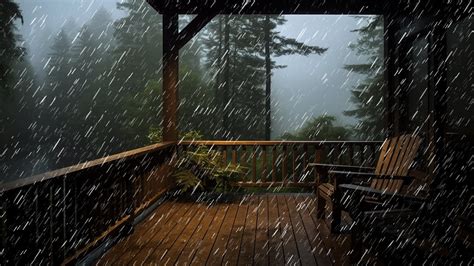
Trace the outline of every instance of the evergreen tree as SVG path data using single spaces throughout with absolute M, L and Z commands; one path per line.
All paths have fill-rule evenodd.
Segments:
M 111 95 L 116 106 L 113 110 L 114 116 L 121 128 L 118 132 L 126 149 L 136 145 L 140 145 L 148 141 L 146 137 L 150 126 L 146 121 L 158 117 L 159 99 L 159 95 L 148 95 L 147 101 L 151 101 L 155 108 L 155 112 L 144 113 L 141 104 L 143 100 L 144 92 L 148 82 L 156 79 L 159 83 L 161 79 L 162 35 L 162 19 L 159 14 L 143 1 L 135 0 L 126 0 L 117 4 L 118 9 L 128 12 L 126 16 L 114 22 L 114 35 L 116 42 L 116 46 L 113 51 L 114 65 L 112 70 L 113 74 L 113 79 L 110 84 L 120 92 L 115 95 Z
M 72 67 L 71 60 L 71 44 L 67 34 L 62 28 L 56 36 L 50 49 L 48 67 L 48 86 L 52 97 L 58 98 L 55 104 L 50 107 L 53 112 L 53 115 L 58 117 L 66 113 L 68 110 L 61 108 L 67 108 L 67 101 L 65 101 L 68 95 L 72 91 L 71 84 L 72 86 L 71 67 Z
M 77 133 L 74 129 L 73 124 L 75 120 L 74 114 L 77 106 L 72 99 L 75 87 L 73 86 L 74 82 L 74 71 L 71 53 L 71 42 L 66 31 L 62 28 L 54 38 L 53 42 L 51 46 L 47 66 L 47 73 L 46 84 L 44 87 L 46 96 L 43 101 L 44 106 L 46 106 L 49 118 L 48 124 L 53 128 L 49 133 L 50 144 L 53 150 L 50 152 L 56 152 L 61 151 L 61 155 L 54 164 L 57 165 L 69 165 L 77 162 L 77 156 L 73 153 L 74 145 L 73 138 Z
M 351 101 L 355 104 L 355 109 L 344 111 L 345 115 L 359 119 L 359 123 L 355 128 L 358 137 L 364 139 L 370 138 L 379 139 L 384 137 L 384 128 L 383 124 L 384 106 L 383 100 L 385 88 L 384 78 L 383 74 L 384 70 L 383 43 L 383 16 L 357 17 L 358 19 L 365 20 L 365 25 L 354 31 L 359 33 L 359 38 L 357 42 L 350 45 L 350 48 L 358 55 L 362 56 L 367 59 L 364 63 L 352 64 L 347 64 L 344 68 L 349 71 L 364 75 L 365 79 L 352 89 Z
M 242 138 L 251 139 L 262 139 L 264 132 L 261 126 L 264 122 L 264 96 L 262 85 L 265 79 L 264 73 L 264 60 L 252 45 L 254 36 L 250 16 L 219 16 L 208 25 L 204 42 L 206 57 L 206 64 L 211 73 L 211 77 L 215 82 L 214 91 L 215 102 L 219 102 L 216 112 L 218 120 L 214 123 L 216 132 L 220 132 L 219 137 L 234 139 Z
M 284 65 L 276 65 L 275 61 L 271 60 L 271 56 L 279 56 L 295 54 L 308 55 L 312 53 L 323 54 L 327 49 L 316 46 L 309 46 L 292 38 L 288 38 L 280 35 L 275 29 L 287 21 L 283 16 L 220 16 L 209 24 L 207 37 L 205 42 L 207 55 L 207 65 L 212 72 L 216 82 L 214 87 L 216 91 L 215 95 L 223 99 L 219 107 L 222 116 L 223 138 L 262 138 L 269 139 L 271 130 L 270 100 L 271 96 L 271 69 L 285 67 Z
M 16 32 L 16 28 L 15 23 L 17 19 L 20 19 L 23 24 L 23 18 L 18 5 L 10 0 L 2 0 L 0 3 L 0 93 L 7 95 L 11 92 L 12 82 L 12 71 L 11 67 L 18 58 L 22 57 L 25 50 L 17 44 L 21 37 Z
M 128 15 L 114 23 L 116 43 L 114 50 L 114 57 L 115 61 L 113 69 L 114 75 L 112 86 L 117 86 L 120 92 L 114 100 L 117 106 L 114 110 L 122 126 L 121 136 L 131 145 L 142 145 L 148 143 L 147 136 L 150 128 L 161 128 L 161 98 L 162 90 L 161 86 L 162 64 L 162 18 L 159 14 L 143 1 L 127 0 L 118 4 L 119 9 L 126 11 Z M 205 128 L 197 117 L 207 117 L 206 108 L 197 108 L 205 103 L 209 96 L 205 87 L 201 85 L 201 72 L 200 68 L 201 54 L 199 48 L 199 36 L 180 50 L 180 77 L 179 129 L 183 131 Z M 183 24 L 189 22 L 189 17 L 182 17 L 179 22 Z
M 109 85 L 113 78 L 111 69 L 114 61 L 111 57 L 111 49 L 113 41 L 112 26 L 113 22 L 109 13 L 101 7 L 88 22 L 83 26 L 75 40 L 72 49 L 72 58 L 74 65 L 74 73 L 73 94 L 71 98 L 71 104 L 75 104 L 74 113 L 75 117 L 74 124 L 77 134 L 74 136 L 75 142 L 79 144 L 81 154 L 86 158 L 100 154 L 104 155 L 120 151 L 116 145 L 111 145 L 111 140 L 115 137 L 110 133 L 120 128 L 113 116 L 113 110 L 117 109 L 113 101 L 109 100 L 111 96 L 119 93 L 117 88 Z M 84 133 L 84 128 L 88 129 Z
M 258 16 L 253 19 L 254 27 L 262 29 L 255 45 L 259 44 L 265 47 L 260 47 L 261 55 L 265 57 L 265 117 L 265 139 L 270 141 L 271 135 L 271 73 L 273 68 L 287 67 L 283 65 L 275 65 L 275 62 L 270 58 L 273 56 L 280 56 L 297 54 L 306 56 L 313 53 L 320 55 L 324 53 L 327 49 L 316 46 L 307 45 L 292 38 L 288 38 L 279 34 L 276 28 L 281 25 L 283 25 L 288 21 L 282 16 L 273 16 L 268 15 L 264 16 Z

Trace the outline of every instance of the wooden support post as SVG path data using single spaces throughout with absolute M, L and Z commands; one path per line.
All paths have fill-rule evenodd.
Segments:
M 385 68 L 384 77 L 386 86 L 385 109 L 385 126 L 386 132 L 389 136 L 393 136 L 394 134 L 398 133 L 398 127 L 395 112 L 396 114 L 396 108 L 395 91 L 396 87 L 395 80 L 396 64 L 396 45 L 395 38 L 396 22 L 393 15 L 389 14 L 384 16 L 384 56 Z
M 447 39 L 444 19 L 440 18 L 435 24 L 431 36 L 431 40 L 429 49 L 432 55 L 432 66 L 434 66 L 431 81 L 433 85 L 434 93 L 434 100 L 432 113 L 433 117 L 433 122 L 431 130 L 433 135 L 432 143 L 429 144 L 433 146 L 432 155 L 436 164 L 434 172 L 435 178 L 432 183 L 433 187 L 437 186 L 442 180 L 442 176 L 445 162 L 445 130 L 447 110 L 447 61 Z
M 178 32 L 178 14 L 163 14 L 163 126 L 163 141 L 173 141 L 178 140 L 177 121 L 178 93 L 179 67 L 179 47 L 177 46 Z

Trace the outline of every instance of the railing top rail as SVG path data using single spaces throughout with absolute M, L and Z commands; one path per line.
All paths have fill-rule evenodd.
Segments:
M 151 145 L 127 151 L 71 166 L 24 178 L 4 183 L 0 183 L 0 193 L 51 179 L 56 178 L 80 171 L 124 159 L 128 159 L 148 153 L 163 149 L 175 145 L 205 145 L 228 146 L 265 146 L 288 145 L 297 145 L 306 144 L 317 145 L 346 143 L 349 144 L 381 144 L 383 141 L 256 141 L 240 140 L 236 141 L 216 140 L 204 140 L 200 141 L 169 141 Z
M 91 168 L 109 163 L 118 161 L 124 159 L 128 159 L 148 153 L 160 150 L 171 146 L 176 144 L 175 140 L 151 145 L 139 148 L 108 156 L 90 161 L 59 169 L 36 175 L 29 177 L 16 180 L 4 183 L 2 184 L 0 181 L 0 193 L 3 192 L 30 185 L 36 183 L 45 181 L 51 179 L 56 178 L 79 171 Z
M 206 145 L 229 146 L 239 146 L 237 145 L 246 146 L 257 146 L 255 145 L 262 146 L 287 145 L 311 144 L 313 145 L 336 144 L 342 143 L 353 144 L 380 144 L 384 141 L 245 141 L 247 140 L 241 141 L 236 141 L 214 140 L 202 140 L 198 141 L 180 141 L 177 145 Z

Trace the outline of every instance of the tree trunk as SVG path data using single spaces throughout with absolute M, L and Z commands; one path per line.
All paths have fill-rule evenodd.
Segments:
M 271 137 L 271 75 L 270 42 L 271 42 L 270 35 L 270 19 L 267 14 L 265 17 L 264 31 L 265 53 L 265 66 L 266 72 L 265 95 L 265 134 L 265 139 L 270 141 Z
M 224 104 L 223 111 L 223 132 L 224 136 L 228 136 L 229 132 L 229 111 L 230 105 L 229 107 L 230 76 L 230 29 L 229 16 L 225 16 L 224 41 L 224 53 L 223 57 L 224 59 L 224 77 L 223 100 L 223 106 Z
M 219 115 L 222 111 L 224 106 L 220 100 L 219 88 L 220 88 L 222 80 L 221 76 L 222 74 L 222 56 L 223 34 L 223 20 L 222 16 L 219 16 L 218 21 L 219 25 L 218 32 L 218 41 L 217 64 L 218 68 L 217 69 L 215 77 L 214 94 L 214 103 L 216 107 L 217 105 L 217 112 L 214 116 L 216 120 L 216 125 L 220 125 L 220 119 Z

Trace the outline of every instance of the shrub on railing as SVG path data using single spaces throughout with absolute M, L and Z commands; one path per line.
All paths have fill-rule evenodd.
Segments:
M 173 175 L 175 178 L 179 189 L 184 192 L 193 192 L 197 191 L 214 192 L 225 192 L 229 190 L 231 182 L 238 179 L 245 171 L 246 168 L 243 167 L 238 164 L 227 164 L 222 161 L 222 157 L 220 153 L 204 145 L 199 145 L 192 150 L 185 151 L 180 157 L 179 161 L 174 170 Z M 184 135 L 182 139 L 187 140 L 202 140 L 202 135 L 195 131 L 191 131 Z

